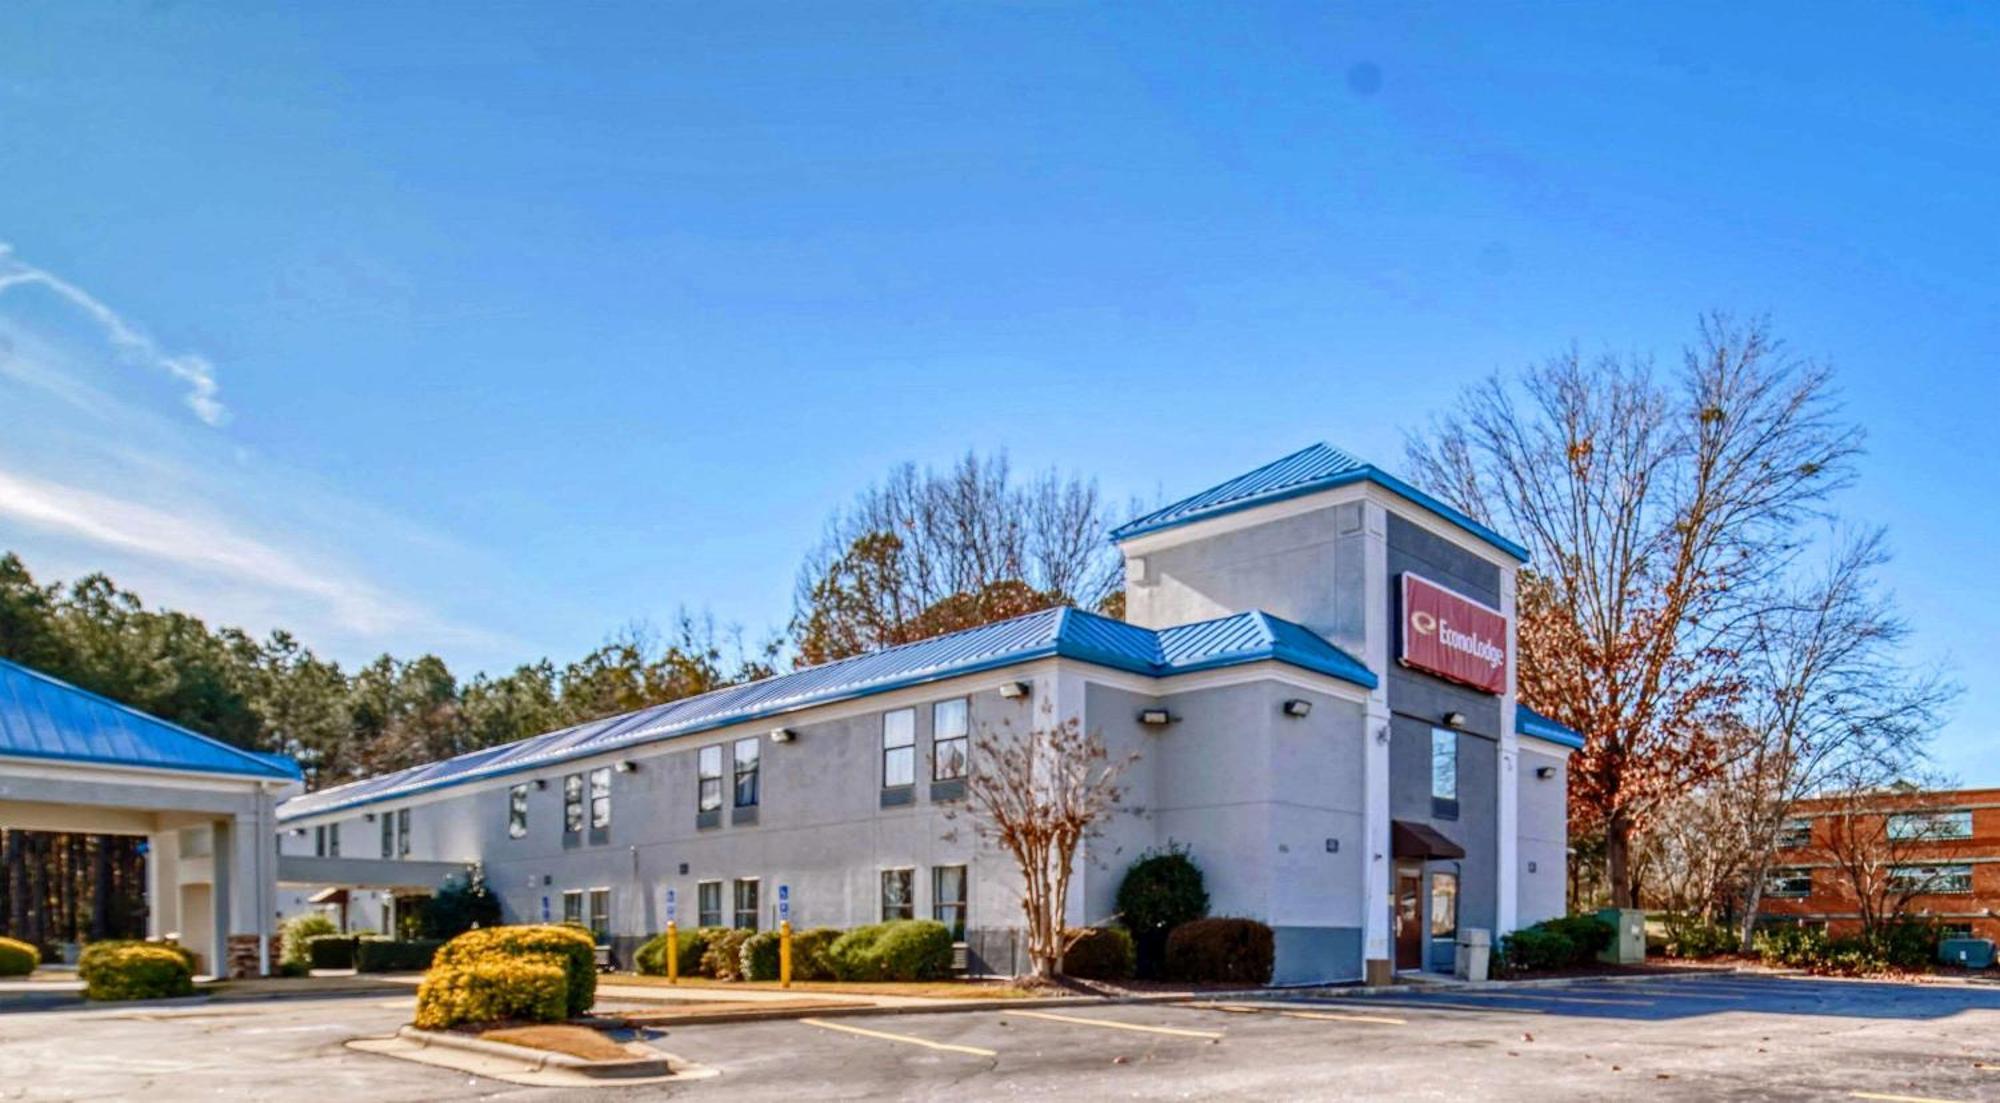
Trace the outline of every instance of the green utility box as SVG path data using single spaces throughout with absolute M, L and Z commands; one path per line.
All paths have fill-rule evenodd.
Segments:
M 1940 941 L 1939 958 L 1940 963 L 1974 969 L 1992 968 L 1995 958 L 1995 943 L 1989 940 L 1973 938 L 1948 938 Z
M 1598 919 L 1612 927 L 1613 935 L 1610 945 L 1598 956 L 1601 962 L 1616 964 L 1636 964 L 1644 962 L 1646 955 L 1645 913 L 1637 909 L 1604 908 L 1597 913 Z

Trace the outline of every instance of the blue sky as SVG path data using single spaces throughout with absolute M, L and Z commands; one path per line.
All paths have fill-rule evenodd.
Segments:
M 435 649 L 465 671 L 581 653 L 618 625 L 690 605 L 759 633 L 787 619 L 794 568 L 834 507 L 897 460 L 943 464 L 969 447 L 1094 475 L 1114 497 L 1179 495 L 1321 438 L 1395 466 L 1402 439 L 1470 380 L 1577 346 L 1673 356 L 1704 309 L 1768 312 L 1795 348 L 1832 362 L 1871 448 L 1844 513 L 1888 525 L 1898 557 L 1891 575 L 1926 663 L 1948 663 L 1969 689 L 1939 754 L 1966 782 L 2000 783 L 1989 716 L 2000 709 L 2000 610 L 1992 591 L 2000 477 L 1989 456 L 1995 377 L 2000 18 L 1978 5 L 1712 5 L 846 6 L 834 5 L 453 5 L 9 5 L 0 18 L 0 351 L 0 539 L 48 576 L 104 568 L 148 597 L 259 630 L 283 623 L 344 661 Z

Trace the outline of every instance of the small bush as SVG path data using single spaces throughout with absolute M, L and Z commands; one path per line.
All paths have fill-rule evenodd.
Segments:
M 1136 951 L 1133 936 L 1120 927 L 1098 927 L 1084 930 L 1063 956 L 1062 971 L 1066 976 L 1095 980 L 1124 980 L 1134 976 L 1136 965 Z
M 354 953 L 354 968 L 361 973 L 410 972 L 428 969 L 443 943 L 429 939 L 396 940 L 380 937 L 364 937 L 357 940 Z
M 781 935 L 775 931 L 763 931 L 753 934 L 743 941 L 739 954 L 739 974 L 745 981 L 770 981 L 779 979 L 781 948 Z
M 568 1017 L 585 1015 L 594 1004 L 597 978 L 594 937 L 586 930 L 568 925 L 513 925 L 476 929 L 457 936 L 438 950 L 432 967 L 461 965 L 486 958 L 550 958 L 564 970 Z
M 833 942 L 826 955 L 838 980 L 851 981 L 911 981 L 941 979 L 950 975 L 952 966 L 952 940 L 949 927 L 932 920 L 898 920 L 851 929 Z
M 0 976 L 12 977 L 29 975 L 39 966 L 41 958 L 39 950 L 31 944 L 10 938 L 0 937 Z
M 85 997 L 94 1000 L 127 1000 L 168 998 L 189 995 L 193 993 L 191 955 L 177 947 L 162 943 L 121 942 L 93 944 L 87 948 L 79 963 L 79 974 L 85 983 Z
M 1757 933 L 1753 943 L 1760 959 L 1767 965 L 1811 969 L 1823 968 L 1829 961 L 1829 941 L 1824 930 L 1789 924 L 1769 928 Z
M 355 967 L 356 949 L 359 940 L 358 936 L 341 934 L 314 936 L 306 941 L 308 963 L 312 969 L 351 969 Z
M 706 943 L 700 963 L 700 975 L 722 980 L 742 980 L 741 963 L 741 952 L 743 944 L 754 932 L 737 929 L 722 929 L 714 932 Z
M 309 942 L 311 938 L 337 934 L 338 928 L 331 919 L 319 912 L 311 912 L 292 917 L 285 922 L 281 929 L 281 943 L 280 964 L 310 967 L 311 962 Z
M 1495 969 L 1497 975 L 1513 975 L 1526 972 L 1559 971 L 1588 964 L 1610 945 L 1615 933 L 1610 925 L 1592 915 L 1572 915 L 1549 920 L 1508 934 L 1501 939 Z
M 1757 953 L 1766 964 L 1822 973 L 1861 975 L 1894 970 L 1917 970 L 1927 968 L 1935 956 L 1940 936 L 1935 925 L 1904 918 L 1871 931 L 1831 938 L 1824 930 L 1794 925 L 1775 926 L 1758 933 L 1755 942 Z
M 1166 947 L 1166 970 L 1169 978 L 1187 982 L 1262 985 L 1269 982 L 1274 967 L 1275 937 L 1270 927 L 1258 921 L 1239 918 L 1206 918 L 1176 926 L 1169 934 Z
M 469 867 L 462 876 L 449 876 L 433 896 L 423 901 L 418 917 L 419 930 L 423 938 L 447 941 L 468 930 L 501 925 L 502 919 L 501 904 L 486 883 L 482 867 L 476 864 Z
M 86 944 L 79 955 L 78 968 L 80 974 L 94 962 L 104 960 L 121 950 L 131 947 L 150 947 L 164 949 L 180 957 L 192 975 L 197 969 L 197 959 L 193 952 L 172 941 L 132 940 L 104 940 Z
M 1145 853 L 1129 867 L 1120 885 L 1116 902 L 1122 924 L 1134 935 L 1138 973 L 1143 977 L 1163 976 L 1167 935 L 1174 927 L 1208 916 L 1209 899 L 1201 872 L 1188 855 L 1187 849 L 1170 845 L 1164 850 Z
M 806 981 L 827 981 L 836 979 L 829 951 L 843 933 L 838 928 L 818 927 L 796 932 L 793 937 L 793 961 L 794 979 Z
M 549 1022 L 561 1021 L 569 1016 L 568 976 L 560 958 L 546 954 L 511 955 L 505 952 L 493 952 L 433 967 L 420 986 L 414 1025 L 423 1029 L 440 1029 L 464 1023 L 481 1023 L 505 1020 Z
M 702 975 L 702 960 L 708 943 L 725 928 L 695 928 L 677 931 L 678 975 L 691 977 Z M 662 976 L 667 975 L 665 956 L 668 936 L 663 932 L 646 941 L 634 955 L 635 966 L 641 974 Z
M 1735 952 L 1739 948 L 1740 940 L 1737 932 L 1725 926 L 1705 921 L 1696 916 L 1669 915 L 1665 922 L 1666 935 L 1660 947 L 1665 956 L 1688 959 L 1702 959 Z

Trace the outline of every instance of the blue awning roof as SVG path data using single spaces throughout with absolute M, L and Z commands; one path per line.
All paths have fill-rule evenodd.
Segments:
M 243 750 L 95 694 L 28 667 L 0 659 L 0 754 L 44 759 L 229 774 L 278 780 L 298 780 L 302 773 L 290 759 Z
M 1526 549 L 1450 506 L 1373 465 L 1324 443 L 1318 443 L 1138 518 L 1111 531 L 1114 542 L 1245 509 L 1358 482 L 1370 482 L 1436 514 L 1474 536 L 1524 563 L 1530 558 Z
M 657 740 L 674 738 L 807 708 L 1053 656 L 1058 656 L 1155 677 L 1265 660 L 1278 661 L 1373 689 L 1377 680 L 1365 665 L 1308 629 L 1258 611 L 1156 631 L 1065 606 L 886 649 L 583 724 L 445 760 L 294 797 L 279 806 L 279 819 L 289 820 L 535 768 Z
M 1516 720 L 1516 729 L 1518 733 L 1579 750 L 1583 749 L 1585 740 L 1582 735 L 1567 727 L 1536 712 L 1524 705 L 1517 705 Z

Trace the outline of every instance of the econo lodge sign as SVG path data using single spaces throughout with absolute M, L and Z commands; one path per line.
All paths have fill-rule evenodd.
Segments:
M 1508 671 L 1507 621 L 1500 612 L 1410 572 L 1402 573 L 1402 622 L 1401 663 L 1496 695 L 1505 692 Z

